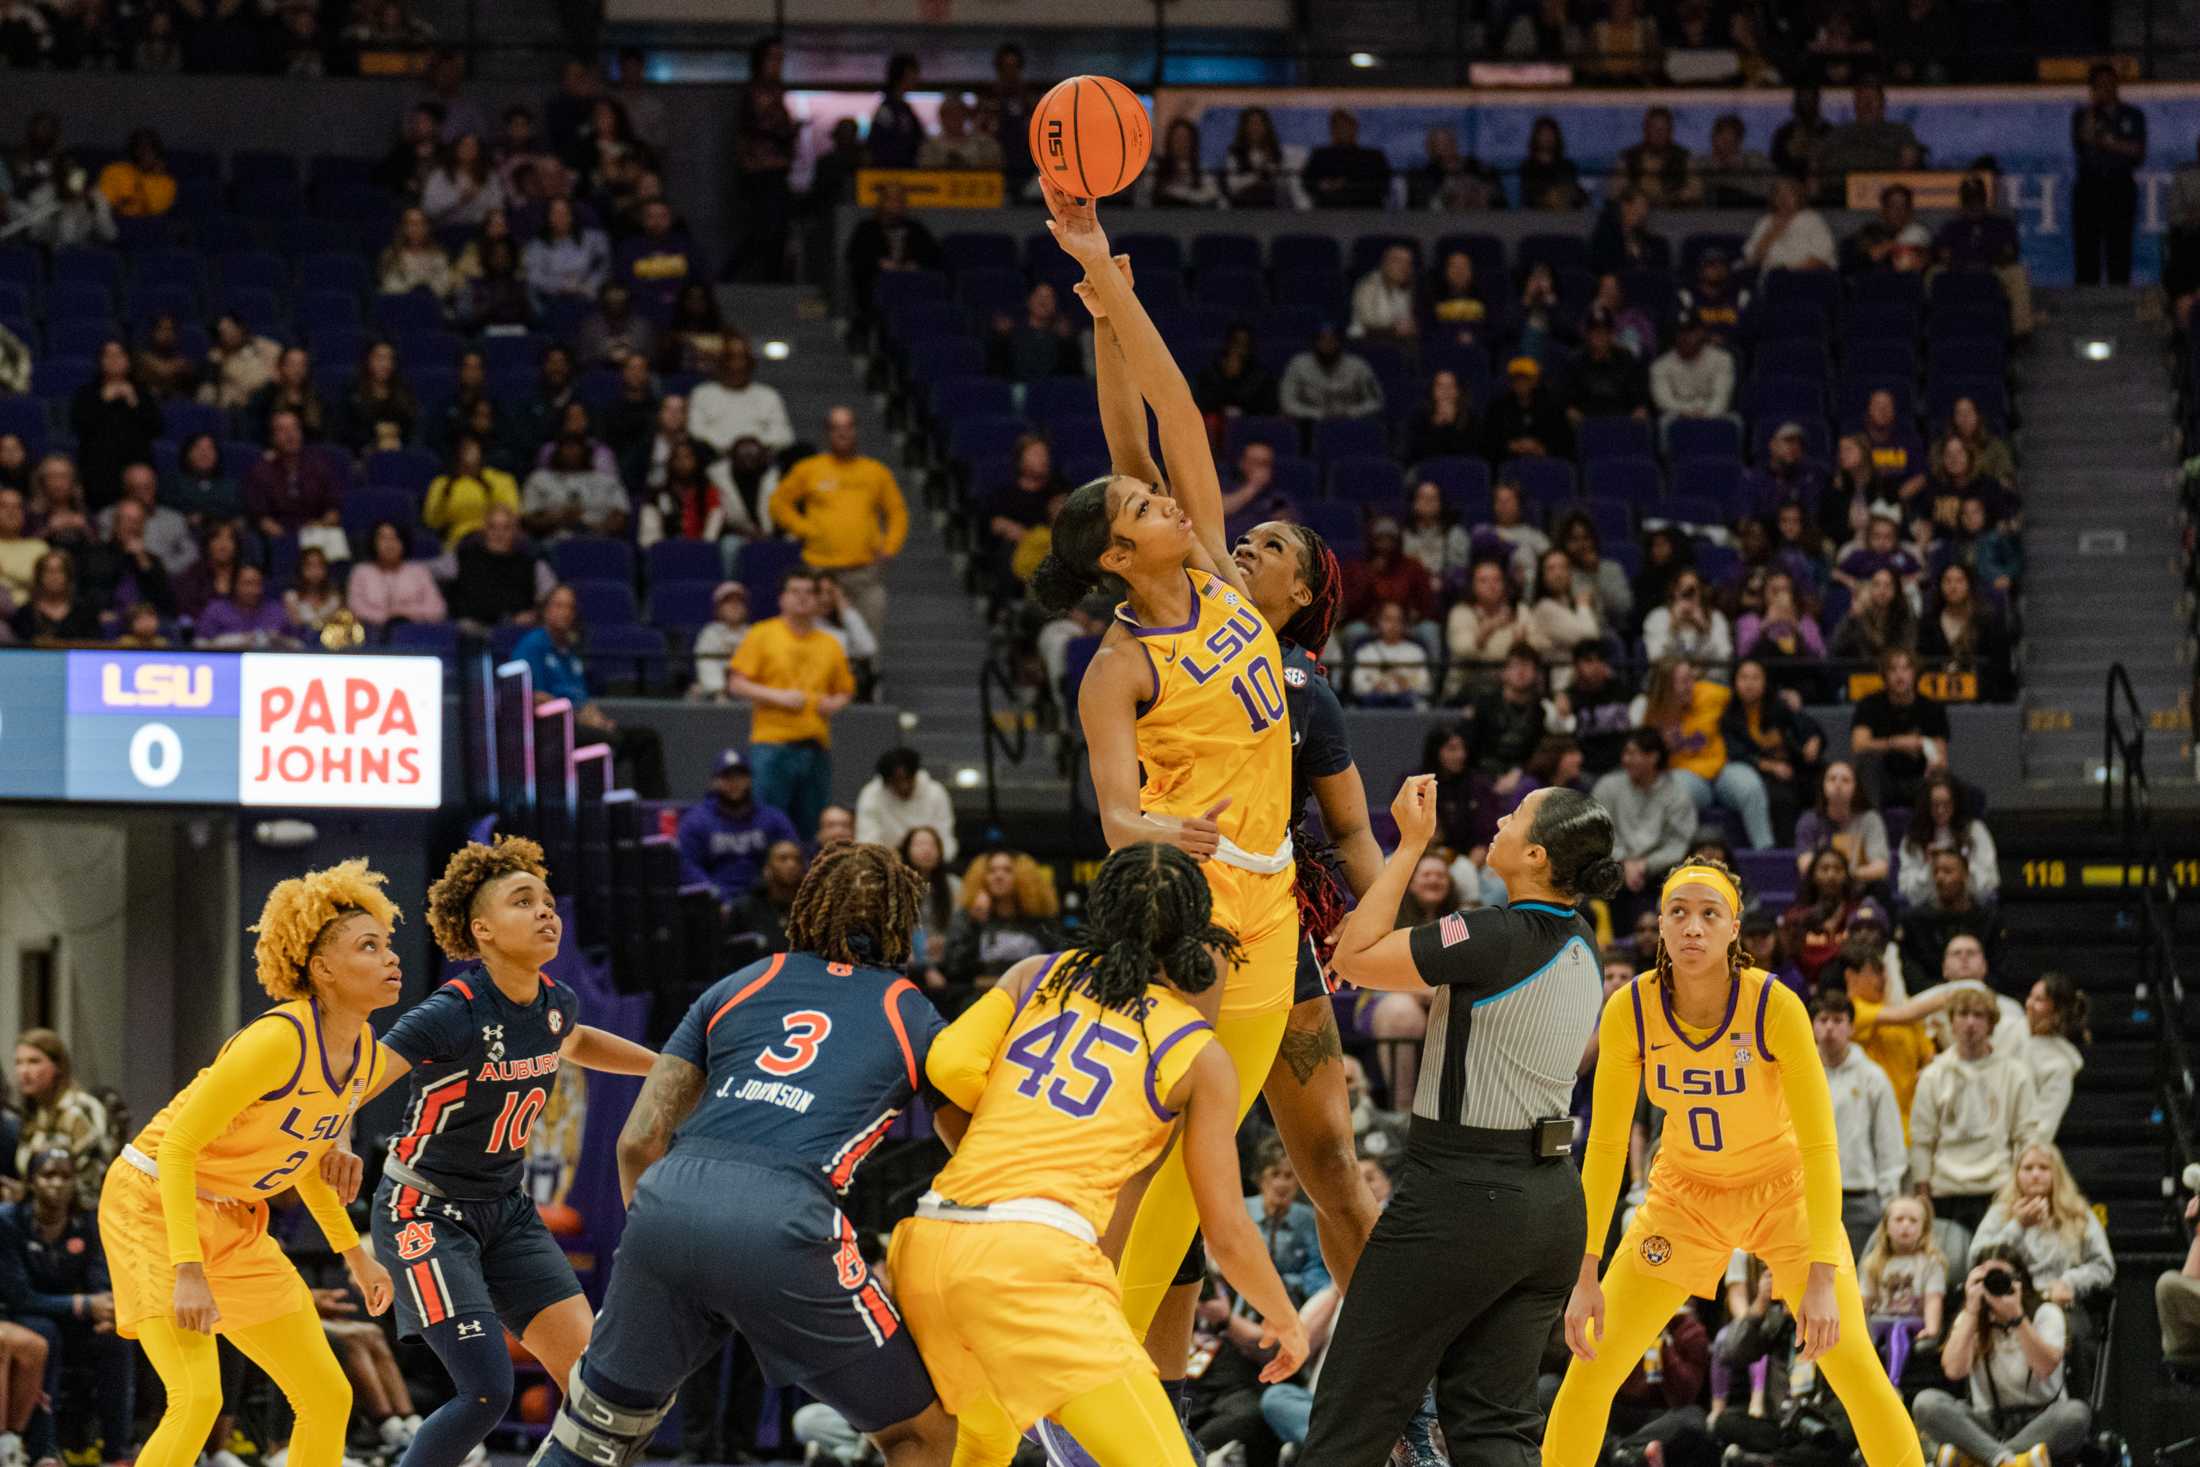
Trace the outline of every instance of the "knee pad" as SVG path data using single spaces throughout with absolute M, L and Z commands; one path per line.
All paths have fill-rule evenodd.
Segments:
M 581 1362 L 576 1362 L 569 1379 L 567 1397 L 553 1422 L 545 1447 L 553 1441 L 594 1467 L 623 1467 L 641 1457 L 657 1428 L 671 1409 L 671 1399 L 650 1408 L 634 1408 L 610 1400 L 586 1383 Z M 544 1461 L 540 1451 L 535 1461 Z
M 1195 1230 L 1184 1257 L 1171 1281 L 1171 1287 L 1200 1283 L 1204 1280 L 1206 1259 L 1202 1235 Z

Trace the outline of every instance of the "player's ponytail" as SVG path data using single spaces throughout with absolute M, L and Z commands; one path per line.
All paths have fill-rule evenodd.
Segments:
M 1086 929 L 1082 944 L 1057 963 L 1041 994 L 1064 994 L 1077 984 L 1104 1008 L 1129 1009 L 1161 973 L 1181 992 L 1197 994 L 1217 981 L 1214 952 L 1235 963 L 1243 956 L 1237 939 L 1212 923 L 1212 895 L 1195 862 L 1176 847 L 1144 842 L 1113 852 L 1089 887 Z
M 1045 609 L 1062 615 L 1099 589 L 1121 595 L 1121 582 L 1100 567 L 1099 559 L 1114 543 L 1108 492 L 1113 477 L 1104 476 L 1080 486 L 1067 497 L 1051 524 L 1051 549 L 1035 570 L 1030 583 L 1031 594 Z

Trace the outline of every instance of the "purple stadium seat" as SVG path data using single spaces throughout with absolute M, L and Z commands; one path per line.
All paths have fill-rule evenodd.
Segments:
M 1194 237 L 1190 247 L 1190 267 L 1197 276 L 1212 270 L 1229 269 L 1246 269 L 1258 271 L 1263 263 L 1260 241 L 1253 235 L 1241 233 L 1209 232 Z
M 1019 271 L 1016 241 L 1006 233 L 991 231 L 965 231 L 947 234 L 941 241 L 942 258 L 949 273 L 957 276 L 970 269 L 993 268 Z
M 1245 442 L 1262 441 L 1268 443 L 1278 455 L 1296 455 L 1299 451 L 1300 438 L 1297 423 L 1292 419 L 1279 415 L 1243 415 L 1229 419 L 1226 425 L 1223 458 L 1225 467 L 1234 466 Z
M 653 544 L 646 553 L 647 576 L 652 587 L 679 581 L 717 581 L 722 575 L 722 560 L 717 546 L 710 542 L 668 537 Z
M 584 645 L 587 658 L 586 673 L 592 690 L 601 693 L 622 686 L 631 686 L 642 692 L 660 688 L 668 681 L 668 657 L 664 633 L 655 628 L 627 622 L 590 622 L 585 626 Z
M 1508 460 L 1500 466 L 1497 476 L 1499 481 L 1516 483 L 1526 498 L 1548 503 L 1576 497 L 1575 473 L 1573 465 L 1562 460 L 1548 457 L 1523 457 Z
M 367 483 L 374 486 L 402 489 L 414 494 L 424 494 L 430 484 L 442 471 L 442 465 L 435 455 L 420 449 L 394 449 L 374 452 L 367 457 L 365 466 Z
M 1646 454 L 1590 460 L 1584 467 L 1586 493 L 1593 499 L 1630 504 L 1639 508 L 1655 505 L 1663 498 L 1663 477 L 1655 460 Z
M 1360 455 L 1337 458 L 1329 463 L 1328 470 L 1329 493 L 1332 498 L 1362 503 L 1395 501 L 1403 495 L 1403 481 L 1401 467 L 1387 456 Z
M 777 614 L 779 587 L 788 572 L 801 562 L 800 548 L 792 542 L 771 538 L 749 541 L 741 547 L 737 560 L 737 577 L 748 587 L 752 621 L 764 619 Z
M 1588 418 L 1579 427 L 1579 455 L 1584 465 L 1610 458 L 1649 458 L 1655 453 L 1650 422 L 1626 416 Z
M 1174 235 L 1149 232 L 1130 232 L 1113 241 L 1117 253 L 1128 254 L 1142 295 L 1149 270 L 1164 270 L 1181 273 L 1186 269 L 1186 254 L 1181 241 Z
M 1387 435 L 1381 422 L 1373 418 L 1330 418 L 1316 422 L 1313 434 L 1314 458 L 1326 464 L 1333 464 L 1343 459 L 1385 456 L 1388 450 Z
M 551 563 L 559 579 L 567 581 L 617 581 L 631 586 L 634 576 L 634 549 L 626 540 L 599 536 L 576 536 L 557 542 L 552 548 Z
M 661 628 L 698 628 L 716 619 L 714 596 L 718 582 L 715 564 L 710 578 L 653 580 L 648 600 L 648 622 Z M 698 545 L 716 555 L 716 546 L 699 543 L 666 541 L 652 547 L 653 552 L 668 544 L 684 543 Z
M 567 582 L 575 594 L 583 622 L 592 629 L 633 624 L 638 620 L 635 592 L 630 582 L 613 579 L 581 579 Z
M 1668 451 L 1675 462 L 1690 458 L 1721 457 L 1739 460 L 1741 452 L 1741 432 L 1737 425 L 1725 419 L 1677 419 L 1668 430 Z
M 1344 264 L 1342 245 L 1331 235 L 1293 232 L 1276 235 L 1270 243 L 1269 266 L 1280 277 L 1294 271 L 1341 272 Z

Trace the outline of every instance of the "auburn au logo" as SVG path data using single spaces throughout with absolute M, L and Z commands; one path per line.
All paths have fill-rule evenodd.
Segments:
M 416 1259 L 430 1251 L 434 1245 L 432 1224 L 421 1220 L 411 1220 L 395 1236 L 395 1245 L 400 1258 L 408 1261 Z

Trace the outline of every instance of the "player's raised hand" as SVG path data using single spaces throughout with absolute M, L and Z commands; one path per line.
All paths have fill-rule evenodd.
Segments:
M 1272 1317 L 1263 1321 L 1260 1344 L 1263 1349 L 1273 1347 L 1276 1352 L 1260 1372 L 1259 1377 L 1264 1383 L 1275 1384 L 1288 1380 L 1300 1370 L 1309 1352 L 1309 1342 L 1304 1325 L 1297 1311 L 1293 1310 L 1281 1323 Z
M 1417 850 L 1425 847 L 1434 834 L 1437 819 L 1434 776 L 1430 774 L 1408 776 L 1391 806 L 1391 813 L 1399 831 L 1401 846 L 1409 846 Z
M 1106 312 L 1089 280 L 1079 280 L 1073 287 L 1074 292 L 1095 321 L 1105 319 Z M 1112 256 L 1113 263 L 1127 285 L 1136 285 L 1130 258 L 1126 253 Z
M 1095 200 L 1076 198 L 1063 192 L 1042 177 L 1042 191 L 1051 217 L 1047 227 L 1061 247 L 1090 272 L 1106 267 L 1111 253 L 1106 233 L 1097 220 Z
M 1203 862 L 1213 855 L 1220 843 L 1218 816 L 1233 802 L 1234 796 L 1225 796 L 1200 816 L 1179 818 L 1171 834 L 1171 842 L 1195 860 Z

